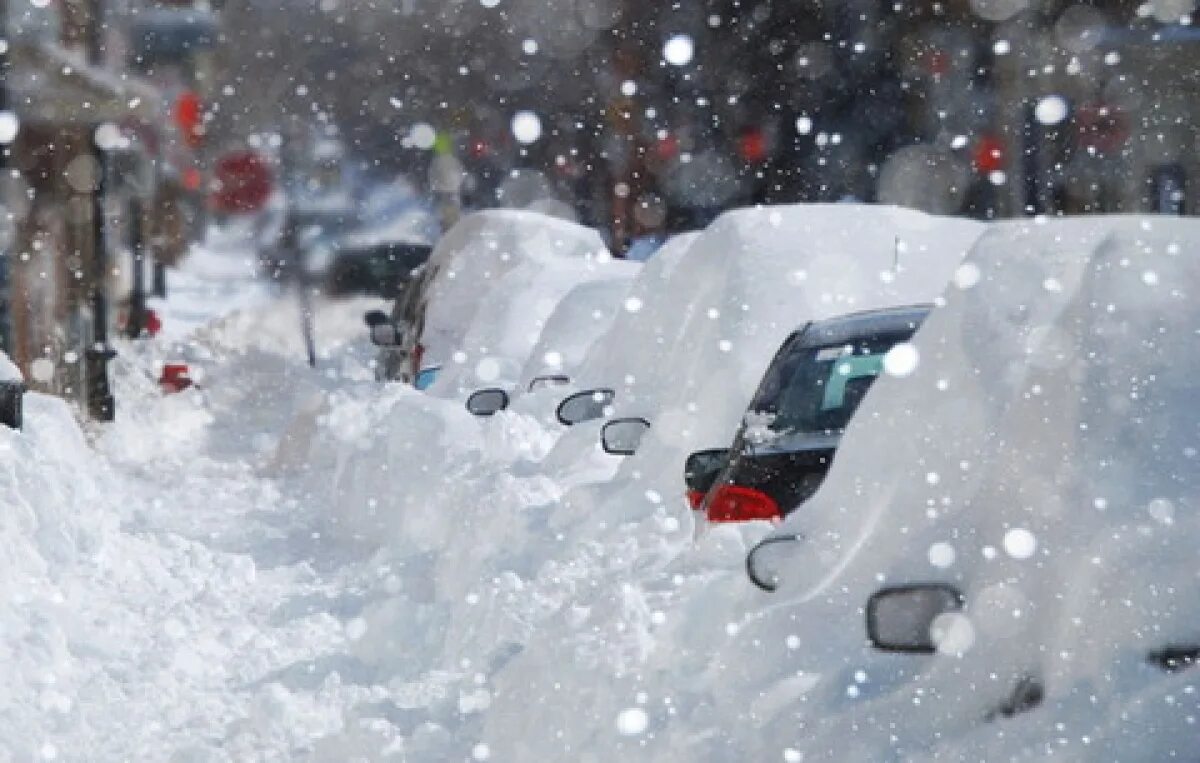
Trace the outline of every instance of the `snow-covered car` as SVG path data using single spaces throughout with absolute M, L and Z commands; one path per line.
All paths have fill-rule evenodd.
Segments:
M 514 384 L 498 387 L 494 385 L 474 392 L 467 399 L 467 408 L 477 415 L 489 416 L 508 407 L 514 396 L 569 384 L 588 349 L 611 325 L 639 269 L 634 265 L 615 268 L 610 277 L 587 281 L 575 286 L 563 296 L 545 322 L 536 344 L 531 350 Z M 523 310 L 523 301 L 518 298 L 511 306 L 518 310 Z
M 979 223 L 887 207 L 838 204 L 754 208 L 731 211 L 676 250 L 671 241 L 647 264 L 608 335 L 595 343 L 580 370 L 576 394 L 597 390 L 612 392 L 604 407 L 613 419 L 645 419 L 654 429 L 647 440 L 654 455 L 631 460 L 627 468 L 642 475 L 670 474 L 674 484 L 654 488 L 664 495 L 679 495 L 687 456 L 695 451 L 729 447 L 771 359 L 796 326 L 852 312 L 926 303 L 936 298 L 984 227 Z M 576 447 L 571 437 L 561 447 Z
M 379 379 L 412 382 L 423 368 L 442 367 L 436 387 L 449 372 L 450 363 L 475 374 L 474 384 L 467 375 L 457 376 L 451 385 L 469 388 L 498 379 L 503 370 L 495 367 L 500 360 L 525 359 L 545 320 L 563 294 L 574 284 L 618 267 L 595 230 L 535 213 L 515 210 L 488 210 L 466 216 L 440 239 L 425 265 L 396 301 L 390 320 L 372 326 L 372 339 L 380 348 L 376 370 Z M 468 336 L 479 315 L 488 322 L 489 310 L 498 310 L 517 295 L 503 292 L 525 287 L 525 280 L 539 279 L 545 293 L 525 293 L 521 311 L 507 311 L 514 321 L 524 322 L 500 335 L 508 349 L 471 342 Z M 505 278 L 516 271 L 518 278 Z M 520 344 L 524 351 L 511 351 Z
M 1200 653 L 1200 584 L 1193 561 L 1200 523 L 1191 507 L 1200 491 L 1200 472 L 1195 467 L 1200 421 L 1195 392 L 1200 363 L 1192 349 L 1200 312 L 1189 296 L 1200 289 L 1200 264 L 1185 252 L 1200 236 L 1200 224 L 1186 219 L 1130 217 L 1000 223 L 981 239 L 912 343 L 916 362 L 907 374 L 884 374 L 852 422 L 822 490 L 753 551 L 747 563 L 753 575 L 777 590 L 767 608 L 712 663 L 738 667 L 715 672 L 716 712 L 732 722 L 724 742 L 754 758 L 787 745 L 805 760 L 1035 760 L 1061 749 L 1073 759 L 1167 759 L 1195 749 L 1196 696 L 1169 692 Z M 792 699 L 755 707 L 753 734 L 738 733 L 747 695 Z M 1118 714 L 1152 700 L 1157 711 L 1125 729 L 1112 725 Z
M 688 457 L 685 480 L 690 502 L 713 522 L 777 520 L 787 516 L 815 493 L 828 471 L 846 426 L 885 365 L 903 363 L 910 346 L 906 344 L 930 310 L 928 306 L 892 308 L 849 315 L 811 323 L 789 337 L 768 367 L 730 449 L 705 450 Z

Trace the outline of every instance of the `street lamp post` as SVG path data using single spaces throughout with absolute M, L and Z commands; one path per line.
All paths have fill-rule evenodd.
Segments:
M 105 150 L 97 141 L 97 129 L 92 129 L 91 146 L 96 169 L 95 187 L 92 196 L 93 252 L 92 289 L 93 343 L 85 353 L 87 364 L 87 404 L 89 413 L 93 419 L 104 422 L 113 421 L 115 413 L 115 401 L 109 385 L 107 364 L 116 355 L 108 344 L 107 320 L 108 310 L 106 288 L 108 266 L 105 205 L 108 157 Z

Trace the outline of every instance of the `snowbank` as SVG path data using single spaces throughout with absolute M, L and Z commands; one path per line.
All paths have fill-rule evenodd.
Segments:
M 425 364 L 450 366 L 478 315 L 487 316 L 480 308 L 494 289 L 512 289 L 514 283 L 503 278 L 519 268 L 528 273 L 547 267 L 558 258 L 572 258 L 588 265 L 601 266 L 612 259 L 596 231 L 572 223 L 531 212 L 508 210 L 488 210 L 466 216 L 440 239 L 426 266 L 439 270 L 429 289 L 422 342 L 425 346 Z M 484 359 L 485 350 L 474 348 L 465 357 L 459 356 L 460 364 L 471 368 Z M 553 304 L 531 306 L 540 310 L 542 319 L 554 308 Z M 493 307 L 503 302 L 502 293 L 488 302 Z
M 24 378 L 20 370 L 7 354 L 0 350 L 0 381 L 19 381 Z
M 573 379 L 577 374 L 586 354 L 599 338 L 605 335 L 615 320 L 640 269 L 635 266 L 621 265 L 613 278 L 582 283 L 572 288 L 560 301 L 548 318 L 536 344 L 530 352 L 518 382 L 518 391 L 525 390 L 535 377 L 547 375 L 564 375 Z
M 566 300 L 586 300 L 593 304 L 597 298 L 577 289 L 582 284 L 611 284 L 618 290 L 624 290 L 640 266 L 601 256 L 597 258 L 550 255 L 538 252 L 499 278 L 486 282 L 477 290 L 477 314 L 429 391 L 433 395 L 461 397 L 482 386 L 513 387 L 519 382 L 523 367 L 532 361 L 535 347 L 554 316 L 555 309 Z M 589 325 L 578 321 L 564 311 L 556 316 L 561 320 L 571 320 L 572 325 L 554 329 L 561 342 L 565 331 L 573 331 L 571 345 L 587 345 L 599 335 L 602 324 L 593 318 Z M 562 351 L 571 351 L 572 347 L 564 346 Z
M 1194 467 L 1200 430 L 1193 389 L 1198 368 L 1188 351 L 1200 319 L 1193 296 L 1200 287 L 1200 265 L 1184 254 L 1200 237 L 1197 222 L 1166 218 L 1090 218 L 995 225 L 955 274 L 954 285 L 912 342 L 921 359 L 912 375 L 881 377 L 852 423 L 822 491 L 776 532 L 803 535 L 803 542 L 780 547 L 784 584 L 771 596 L 729 582 L 714 585 L 693 604 L 680 599 L 681 629 L 705 659 L 703 679 L 694 681 L 687 655 L 653 654 L 641 669 L 663 671 L 640 687 L 654 697 L 697 691 L 705 702 L 676 715 L 656 715 L 643 740 L 647 759 L 713 759 L 732 749 L 748 760 L 792 755 L 801 760 L 1040 759 L 1052 752 L 1076 759 L 1166 758 L 1193 748 L 1196 699 L 1147 658 L 1158 649 L 1196 643 L 1197 579 L 1191 558 L 1200 525 L 1190 511 L 1200 479 Z M 941 653 L 930 656 L 882 653 L 867 646 L 862 608 L 882 587 L 945 582 L 963 593 L 966 605 Z M 1044 695 L 1039 705 L 1008 720 L 1003 713 L 1023 681 L 1036 681 Z M 701 733 L 714 717 L 720 728 Z
M 450 421 L 466 412 L 428 402 L 425 414 L 395 407 L 369 413 L 367 448 L 347 453 L 338 482 L 359 491 L 340 505 L 370 507 L 379 525 L 370 538 L 388 539 L 380 555 L 393 577 L 363 617 L 380 639 L 363 645 L 354 657 L 401 682 L 429 681 L 441 674 L 440 698 L 423 709 L 447 735 L 442 755 L 467 754 L 481 737 L 502 758 L 568 757 L 618 735 L 611 722 L 637 693 L 621 689 L 654 652 L 667 610 L 682 591 L 698 596 L 716 575 L 731 581 L 744 551 L 739 537 L 715 533 L 694 551 L 690 513 L 682 500 L 682 460 L 696 447 L 727 444 L 762 371 L 784 337 L 806 321 L 849 310 L 933 300 L 948 280 L 982 226 L 884 208 L 800 207 L 732 213 L 696 239 L 684 239 L 646 264 L 606 336 L 596 343 L 581 367 L 579 385 L 608 378 L 620 386 L 622 412 L 650 414 L 656 424 L 647 448 L 623 462 L 598 451 L 598 421 L 561 431 L 519 411 L 502 413 L 484 424 Z M 422 405 L 416 396 L 396 399 L 396 406 Z

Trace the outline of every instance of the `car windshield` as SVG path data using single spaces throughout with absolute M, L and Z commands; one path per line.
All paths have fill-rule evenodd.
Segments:
M 411 248 L 404 245 L 385 245 L 364 249 L 347 250 L 340 253 L 334 264 L 331 278 L 334 294 L 354 293 L 375 295 L 390 299 L 398 296 L 413 263 L 413 253 L 405 250 Z
M 816 346 L 806 345 L 801 337 L 797 337 L 783 350 L 769 369 L 750 407 L 751 418 L 759 417 L 772 434 L 839 432 L 845 428 L 871 385 L 882 370 L 884 356 L 895 345 L 911 337 L 911 332 L 868 335 L 835 344 Z

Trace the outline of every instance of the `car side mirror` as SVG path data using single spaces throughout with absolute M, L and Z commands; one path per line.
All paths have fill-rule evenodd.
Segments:
M 373 328 L 379 325 L 389 323 L 390 319 L 384 311 L 380 310 L 372 310 L 364 313 L 364 321 L 368 328 Z
M 531 380 L 527 388 L 529 392 L 544 388 L 569 384 L 571 380 L 567 375 L 546 375 L 536 377 Z
M 507 408 L 509 403 L 509 396 L 506 391 L 496 388 L 488 388 L 474 392 L 468 399 L 466 403 L 466 409 L 476 416 L 487 417 Z
M 587 421 L 605 417 L 609 413 L 611 405 L 615 397 L 615 392 L 611 389 L 593 389 L 576 393 L 564 399 L 557 408 L 556 415 L 559 422 L 566 426 L 570 426 Z
M 611 455 L 627 456 L 635 454 L 644 435 L 650 428 L 650 422 L 641 417 L 615 419 L 605 424 L 601 432 L 601 442 L 604 451 Z
M 803 541 L 804 536 L 797 534 L 769 536 L 753 547 L 746 557 L 746 572 L 751 581 L 759 588 L 771 593 L 777 589 L 788 557 L 794 549 L 793 545 Z
M 370 338 L 372 343 L 377 346 L 386 347 L 391 347 L 398 346 L 402 343 L 400 333 L 394 324 L 389 321 L 384 323 L 371 326 L 370 331 Z
M 934 653 L 947 634 L 946 615 L 958 612 L 963 608 L 964 598 L 958 590 L 946 584 L 922 584 L 881 589 L 872 595 L 868 601 L 866 610 L 868 638 L 874 647 L 882 651 L 924 654 Z
M 730 453 L 729 449 L 710 449 L 696 452 L 689 455 L 685 463 L 684 480 L 688 491 L 702 494 L 707 494 L 713 483 L 727 464 Z

